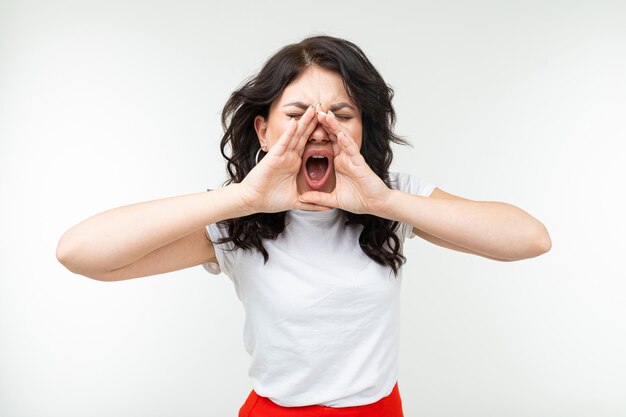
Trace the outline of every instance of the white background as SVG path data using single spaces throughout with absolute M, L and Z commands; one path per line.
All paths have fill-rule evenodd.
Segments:
M 76 417 L 235 416 L 250 389 L 247 377 L 248 358 L 242 343 L 243 310 L 228 277 L 208 275 L 201 267 L 109 284 L 70 273 L 55 258 L 56 243 L 64 231 L 91 215 L 121 205 L 215 188 L 224 181 L 224 165 L 218 146 L 221 135 L 219 112 L 231 92 L 281 46 L 321 33 L 348 38 L 363 49 L 396 92 L 397 132 L 412 141 L 414 148 L 397 147 L 393 169 L 414 173 L 450 193 L 477 200 L 504 201 L 522 208 L 545 224 L 553 240 L 552 250 L 543 256 L 518 262 L 502 263 L 438 247 L 417 238 L 406 245 L 409 261 L 404 270 L 400 386 L 406 416 L 626 417 L 626 268 L 624 264 L 626 152 L 626 4 L 622 1 L 472 1 L 403 2 L 249 1 L 140 1 L 0 0 L 0 417 Z

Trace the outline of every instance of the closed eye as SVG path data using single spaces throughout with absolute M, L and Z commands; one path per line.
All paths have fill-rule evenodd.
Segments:
M 344 120 L 348 120 L 352 118 L 352 116 L 348 115 L 335 114 L 335 117 L 338 119 Z M 287 114 L 288 117 L 292 117 L 297 119 L 301 117 L 302 117 L 303 114 Z

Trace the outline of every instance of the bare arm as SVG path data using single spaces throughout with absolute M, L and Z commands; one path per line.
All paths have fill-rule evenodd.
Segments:
M 507 259 L 499 258 L 475 251 L 458 245 L 442 239 L 417 228 L 413 227 L 413 233 L 421 238 L 434 244 L 452 250 L 466 253 L 483 257 L 489 259 L 504 262 L 511 261 L 511 259 Z M 468 201 L 473 201 L 461 197 L 450 194 L 436 187 L 430 195 L 430 198 L 457 199 Z
M 417 196 L 393 190 L 388 210 L 383 217 L 405 222 L 414 226 L 414 232 L 428 240 L 431 236 L 436 244 L 456 250 L 479 255 L 491 259 L 505 261 L 514 261 L 538 256 L 550 250 L 551 240 L 547 230 L 541 222 L 521 209 L 508 203 L 492 201 L 476 201 L 454 196 L 436 188 L 430 197 Z
M 241 217 L 259 212 L 268 213 L 297 209 L 320 210 L 326 208 L 298 201 L 296 185 L 296 175 L 300 168 L 302 153 L 306 142 L 317 122 L 312 106 L 298 122 L 293 120 L 264 158 L 251 170 L 241 183 L 234 183 L 218 190 L 183 195 L 138 203 L 108 210 L 93 216 L 72 227 L 62 235 L 58 244 L 56 254 L 58 260 L 71 271 L 98 280 L 111 281 L 158 274 L 196 265 L 215 259 L 214 248 L 205 236 L 205 226 L 226 219 Z
M 239 184 L 232 184 L 226 187 L 209 192 L 202 192 L 137 203 L 108 210 L 93 216 L 77 224 L 65 232 L 60 239 L 56 250 L 57 259 L 72 272 L 98 279 L 113 280 L 115 275 L 110 272 L 131 266 L 136 269 L 142 267 L 140 260 L 145 264 L 139 274 L 150 275 L 152 271 L 164 272 L 168 270 L 176 270 L 173 258 L 170 266 L 159 269 L 157 263 L 195 248 L 194 262 L 209 261 L 201 258 L 199 244 L 204 243 L 204 257 L 213 255 L 212 247 L 205 237 L 204 230 L 206 225 L 229 218 L 240 217 L 251 213 L 242 202 Z
M 302 193 L 300 201 L 332 207 L 337 207 L 353 213 L 366 213 L 412 225 L 415 233 L 436 244 L 459 251 L 478 254 L 491 259 L 511 261 L 534 257 L 546 252 L 551 249 L 551 241 L 545 226 L 538 220 L 519 208 L 507 203 L 491 201 L 477 201 L 461 198 L 437 189 L 429 197 L 414 195 L 397 190 L 391 190 L 370 168 L 361 154 L 357 144 L 332 113 L 329 112 L 319 119 L 333 134 L 332 139 L 338 152 L 334 159 L 334 164 L 337 175 L 337 185 L 334 191 L 328 193 L 313 191 Z

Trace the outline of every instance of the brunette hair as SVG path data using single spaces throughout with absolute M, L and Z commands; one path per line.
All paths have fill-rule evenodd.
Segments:
M 349 98 L 362 110 L 362 143 L 360 151 L 370 168 L 391 188 L 388 171 L 393 157 L 391 143 L 408 144 L 405 140 L 392 131 L 395 121 L 395 112 L 391 103 L 394 93 L 359 47 L 350 41 L 330 36 L 316 36 L 307 38 L 298 43 L 287 45 L 270 57 L 259 72 L 245 81 L 230 97 L 223 108 L 221 119 L 224 132 L 220 145 L 221 153 L 227 161 L 226 168 L 229 179 L 224 184 L 240 183 L 256 164 L 255 156 L 260 146 L 254 126 L 254 118 L 258 115 L 268 118 L 270 105 L 282 93 L 283 89 L 312 65 L 336 72 L 342 77 Z M 400 267 L 406 260 L 401 251 L 401 243 L 397 235 L 398 222 L 374 216 L 346 212 L 347 224 L 362 224 L 363 228 L 359 238 L 359 244 L 365 254 L 379 264 L 389 266 L 396 275 Z M 285 212 L 275 213 L 258 213 L 244 217 L 225 220 L 219 223 L 228 227 L 228 237 L 220 239 L 217 243 L 233 242 L 235 246 L 245 250 L 254 249 L 260 251 L 266 263 L 269 256 L 263 245 L 263 239 L 275 239 L 285 228 Z

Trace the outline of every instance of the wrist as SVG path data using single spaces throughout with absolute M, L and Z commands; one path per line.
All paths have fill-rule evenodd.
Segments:
M 243 183 L 231 183 L 224 188 L 232 199 L 233 205 L 233 218 L 247 216 L 259 212 L 255 208 L 254 197 L 249 195 L 250 194 L 246 192 L 247 188 Z
M 394 208 L 397 204 L 398 197 L 401 192 L 398 190 L 392 189 L 388 189 L 384 195 L 375 202 L 371 207 L 368 214 L 374 215 L 378 217 L 394 220 Z

